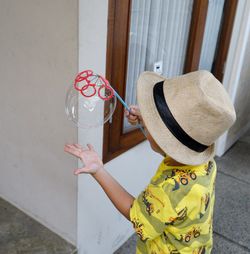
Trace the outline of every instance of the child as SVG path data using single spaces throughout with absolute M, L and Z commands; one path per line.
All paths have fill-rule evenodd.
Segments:
M 236 114 L 228 95 L 220 82 L 209 71 L 196 71 L 175 78 L 169 79 L 152 72 L 143 72 L 139 78 L 137 86 L 137 98 L 139 107 L 131 106 L 131 112 L 125 111 L 128 121 L 132 124 L 141 123 L 145 129 L 148 140 L 153 150 L 159 153 L 164 157 L 155 174 L 145 189 L 135 198 L 131 195 L 105 170 L 102 161 L 89 143 L 87 149 L 83 149 L 78 144 L 66 145 L 65 150 L 81 159 L 86 167 L 76 170 L 74 174 L 90 173 L 102 187 L 115 206 L 127 219 L 131 221 L 138 236 L 136 254 L 190 254 L 210 254 L 212 247 L 212 230 L 214 199 L 214 189 L 216 174 L 216 164 L 214 160 L 215 140 L 235 123 Z

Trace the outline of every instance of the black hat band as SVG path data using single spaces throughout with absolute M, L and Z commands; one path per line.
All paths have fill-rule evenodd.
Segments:
M 175 119 L 170 111 L 165 99 L 163 89 L 163 85 L 164 81 L 159 81 L 161 82 L 156 83 L 153 89 L 153 91 L 154 101 L 157 108 L 159 114 L 162 120 L 166 126 L 177 139 L 184 145 L 193 150 L 197 152 L 202 152 L 209 147 L 198 142 L 188 135 L 181 127 Z

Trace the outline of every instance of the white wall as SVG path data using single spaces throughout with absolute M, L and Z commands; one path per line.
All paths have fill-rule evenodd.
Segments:
M 234 104 L 237 118 L 235 124 L 226 132 L 221 136 L 216 145 L 216 153 L 218 156 L 222 156 L 241 136 L 245 134 L 250 127 L 250 71 L 249 73 L 250 65 L 250 0 L 239 0 L 230 44 L 223 82 L 223 84 L 227 90 Z
M 111 254 L 125 242 L 133 232 L 132 224 L 124 218 L 116 209 L 98 184 L 94 180 L 90 175 L 80 175 L 78 178 L 78 248 L 79 254 L 87 253 L 92 254 L 100 253 Z M 106 54 L 107 23 L 108 5 L 108 0 L 95 0 L 91 1 L 83 0 L 79 0 L 79 42 L 80 48 L 79 57 L 79 70 L 92 69 L 96 72 L 103 75 L 105 74 Z M 144 142 L 106 164 L 105 167 L 120 183 L 129 192 L 135 196 L 139 194 L 149 181 L 153 175 L 161 159 L 157 154 L 151 151 L 148 143 Z M 79 129 L 79 143 L 84 146 L 88 143 L 92 143 L 101 157 L 102 151 L 103 132 L 102 128 L 99 128 L 86 131 Z
M 78 242 L 79 254 L 112 253 L 127 240 L 130 235 L 134 232 L 131 224 L 118 212 L 97 183 L 88 175 L 80 175 L 78 183 Z M 229 93 L 235 105 L 238 119 L 236 124 L 227 132 L 222 136 L 217 144 L 217 154 L 223 154 L 238 138 L 249 127 L 249 86 L 250 80 L 249 71 L 250 42 L 248 37 L 249 31 L 249 19 L 250 1 L 246 0 L 239 0 L 235 23 L 226 66 L 223 84 Z M 108 0 L 96 0 L 90 1 L 84 0 L 80 0 L 79 13 L 80 24 L 79 37 L 80 52 L 79 65 L 80 71 L 89 68 L 101 74 L 105 74 L 107 24 Z M 144 142 L 111 161 L 104 166 L 132 195 L 137 196 L 147 183 L 154 173 L 157 166 L 161 159 L 160 156 L 152 152 L 147 142 Z M 79 129 L 79 143 L 85 145 L 88 143 L 92 143 L 101 156 L 102 152 L 102 128 L 85 131 Z M 93 10 L 95 10 L 95 15 L 98 19 L 93 17 Z
M 0 195 L 72 243 L 76 243 L 76 230 L 77 180 L 72 173 L 73 168 L 77 167 L 77 161 L 63 152 L 63 146 L 66 141 L 71 142 L 77 141 L 77 130 L 66 118 L 64 110 L 64 103 L 66 91 L 77 72 L 78 54 L 78 0 L 73 0 L 0 0 L 0 83 L 0 122 L 0 134 L 1 138 L 0 147 Z
M 79 254 L 92 254 L 101 253 L 110 254 L 123 244 L 134 231 L 131 224 L 118 212 L 101 188 L 90 175 L 80 175 L 78 179 L 78 242 Z M 225 72 L 224 84 L 234 102 L 238 117 L 244 125 L 239 125 L 238 130 L 231 130 L 222 137 L 222 147 L 224 151 L 231 146 L 230 141 L 235 142 L 238 134 L 247 123 L 249 114 L 249 54 L 249 49 L 246 50 L 249 44 L 246 39 L 248 35 L 249 24 L 248 20 L 249 12 L 249 0 L 239 0 L 239 6 L 237 13 L 230 50 Z M 91 1 L 83 0 L 79 0 L 79 42 L 80 48 L 79 57 L 79 70 L 92 69 L 98 73 L 105 75 L 107 26 L 108 0 L 95 0 Z M 105 167 L 132 195 L 137 196 L 141 190 L 145 187 L 149 180 L 153 175 L 161 159 L 160 156 L 152 152 L 147 142 L 144 142 L 106 164 Z M 101 157 L 102 151 L 102 127 L 86 131 L 79 129 L 79 143 L 85 146 L 88 143 L 92 143 Z M 99 18 L 93 18 L 93 10 L 95 10 L 95 17 Z M 239 112 L 248 112 L 241 116 Z M 241 69 L 243 64 L 245 68 Z M 242 100 L 243 103 L 238 103 Z M 243 90 L 239 89 L 240 86 Z

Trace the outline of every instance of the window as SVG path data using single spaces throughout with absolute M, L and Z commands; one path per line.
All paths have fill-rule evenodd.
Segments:
M 109 0 L 106 76 L 119 95 L 124 98 L 128 105 L 136 104 L 136 81 L 140 73 L 145 70 L 153 71 L 155 63 L 159 61 L 162 66 L 162 72 L 164 76 L 171 77 L 175 76 L 209 66 L 209 70 L 213 72 L 218 71 L 218 67 L 225 61 L 233 22 L 233 19 L 237 1 L 235 0 L 226 1 L 222 0 L 146 0 Z M 106 162 L 112 159 L 136 145 L 145 140 L 145 138 L 139 129 L 134 127 L 129 126 L 124 117 L 124 108 L 118 101 L 116 110 L 110 122 L 105 125 L 104 130 L 103 160 Z M 228 45 L 220 43 L 227 36 Z M 223 50 L 223 58 L 220 56 L 221 52 L 218 48 L 218 44 Z M 214 32 L 209 35 L 209 30 Z M 213 57 L 208 58 L 208 55 Z M 226 31 L 225 24 L 227 25 Z

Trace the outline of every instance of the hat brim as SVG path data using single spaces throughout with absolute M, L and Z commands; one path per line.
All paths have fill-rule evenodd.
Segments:
M 149 132 L 155 141 L 164 152 L 175 160 L 181 163 L 189 165 L 197 165 L 202 164 L 210 160 L 214 157 L 215 151 L 215 142 L 202 152 L 197 152 L 189 148 L 180 142 L 171 132 L 166 126 L 162 120 L 157 110 L 156 106 L 154 102 L 153 93 L 153 88 L 155 84 L 161 81 L 167 82 L 166 78 L 153 72 L 145 72 L 140 75 L 137 84 L 137 99 L 143 120 Z

